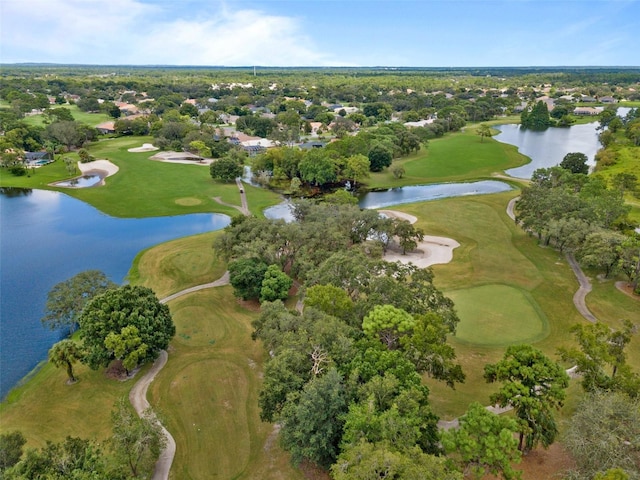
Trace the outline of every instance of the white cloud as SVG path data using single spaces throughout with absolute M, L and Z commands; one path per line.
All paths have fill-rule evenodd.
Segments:
M 153 5 L 136 0 L 1 0 L 1 37 L 3 62 L 42 62 L 114 64 L 229 65 L 293 66 L 298 65 L 335 65 L 344 63 L 322 52 L 302 30 L 300 19 L 253 10 L 238 10 L 210 1 L 199 4 L 200 10 L 187 11 L 182 2 L 164 2 Z

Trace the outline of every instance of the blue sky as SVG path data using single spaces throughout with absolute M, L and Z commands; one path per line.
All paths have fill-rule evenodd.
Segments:
M 640 66 L 640 0 L 465 0 L 96 0 L 0 0 L 0 62 L 42 62 L 88 64 L 276 66 L 420 66 L 424 67 L 503 66 Z

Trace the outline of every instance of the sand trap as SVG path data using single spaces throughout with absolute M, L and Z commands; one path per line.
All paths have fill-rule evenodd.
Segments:
M 461 245 L 458 242 L 450 238 L 425 235 L 423 241 L 419 243 L 416 249 L 403 255 L 401 250 L 397 248 L 389 248 L 383 257 L 385 261 L 393 262 L 398 261 L 404 264 L 411 263 L 420 268 L 425 268 L 437 264 L 445 264 L 450 262 L 453 257 L 453 250 Z M 401 212 L 390 210 L 380 210 L 379 212 L 391 218 L 397 218 L 406 220 L 413 224 L 417 221 L 417 217 Z
M 144 143 L 141 147 L 137 147 L 128 149 L 128 152 L 135 153 L 137 153 L 155 151 L 159 150 L 159 148 L 154 146 L 153 145 L 148 143 Z
M 200 157 L 196 155 L 186 152 L 164 151 L 153 155 L 148 159 L 153 160 L 171 163 L 176 163 L 198 165 L 209 165 L 215 160 Z
M 119 167 L 107 160 L 94 160 L 96 161 L 88 162 L 84 163 L 78 162 L 78 166 L 80 170 L 83 174 L 90 171 L 98 171 L 105 172 L 107 177 L 113 175 L 119 171 Z

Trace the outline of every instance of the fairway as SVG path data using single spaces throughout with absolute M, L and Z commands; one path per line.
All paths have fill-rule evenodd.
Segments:
M 548 321 L 533 298 L 522 290 L 506 285 L 486 285 L 477 287 L 447 292 L 448 296 L 454 301 L 461 321 L 458 326 L 456 336 L 458 342 L 482 346 L 504 346 L 522 343 L 531 343 L 539 341 L 548 335 L 549 331 Z

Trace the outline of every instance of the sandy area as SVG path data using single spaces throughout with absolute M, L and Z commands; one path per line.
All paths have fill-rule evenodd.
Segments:
M 209 165 L 215 160 L 204 158 L 197 158 L 190 154 L 186 152 L 164 151 L 153 155 L 148 159 L 170 163 L 175 163 L 197 165 Z
M 118 172 L 119 168 L 114 164 L 107 160 L 95 160 L 95 161 L 83 163 L 79 162 L 78 166 L 83 175 L 84 174 L 90 171 L 98 171 L 105 172 L 107 177 L 113 175 Z
M 384 260 L 391 262 L 411 263 L 420 268 L 425 268 L 435 264 L 445 264 L 450 262 L 453 257 L 453 250 L 461 245 L 458 242 L 450 238 L 425 235 L 422 242 L 419 242 L 416 249 L 403 255 L 401 250 L 390 248 L 384 256 Z M 391 218 L 398 218 L 406 220 L 413 224 L 417 221 L 417 217 L 405 213 L 391 210 L 380 210 L 379 212 Z
M 128 149 L 128 152 L 135 153 L 147 152 L 159 150 L 159 148 L 154 146 L 153 145 L 148 143 L 144 143 L 141 147 L 137 147 Z

